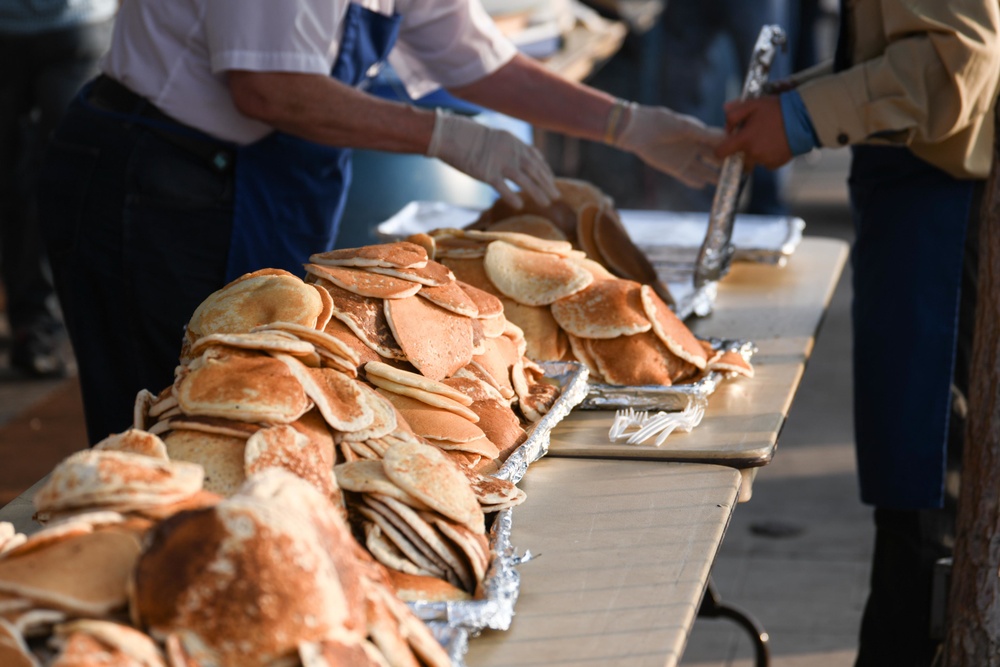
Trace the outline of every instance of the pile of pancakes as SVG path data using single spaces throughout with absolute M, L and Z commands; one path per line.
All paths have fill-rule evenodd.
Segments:
M 699 340 L 674 313 L 652 286 L 616 276 L 567 241 L 506 230 L 440 229 L 431 233 L 436 258 L 454 272 L 459 279 L 497 297 L 503 303 L 505 316 L 523 331 L 526 342 L 525 355 L 534 360 L 578 360 L 586 365 L 595 380 L 618 385 L 669 385 L 695 381 L 707 371 L 722 370 L 752 375 L 752 367 L 739 353 L 713 349 L 707 341 Z M 536 232 L 543 227 L 538 220 L 527 228 L 522 217 L 517 227 Z
M 154 434 L 130 430 L 62 461 L 34 497 L 39 517 L 53 517 L 43 529 L 29 537 L 15 532 L 11 523 L 0 523 L 0 664 L 12 667 L 120 665 L 124 667 L 279 667 L 421 665 L 445 667 L 451 661 L 427 627 L 395 593 L 389 574 L 357 543 L 341 508 L 315 486 L 277 465 L 255 473 L 228 499 L 203 491 L 198 465 L 167 460 L 164 445 Z
M 0 525 L 0 664 L 38 665 L 40 641 L 48 664 L 62 654 L 62 664 L 91 664 L 100 655 L 124 665 L 433 665 L 449 663 L 439 645 L 402 600 L 467 600 L 480 590 L 491 556 L 485 535 L 489 515 L 525 500 L 516 485 L 489 475 L 526 437 L 526 428 L 548 410 L 560 392 L 527 356 L 523 331 L 505 319 L 498 298 L 460 283 L 419 244 L 401 243 L 317 256 L 333 265 L 310 264 L 310 281 L 270 268 L 243 276 L 207 298 L 190 318 L 174 382 L 157 393 L 144 390 L 137 395 L 132 427 L 62 461 L 36 495 L 36 517 L 48 527 L 28 538 Z M 409 292 L 383 290 L 408 282 Z
M 585 253 L 588 258 L 600 264 L 615 276 L 650 285 L 663 300 L 672 305 L 674 301 L 666 284 L 660 280 L 650 260 L 633 242 L 622 222 L 611 198 L 591 183 L 574 179 L 560 178 L 555 181 L 561 196 L 543 206 L 528 196 L 524 197 L 525 205 L 519 210 L 500 200 L 482 213 L 478 219 L 466 228 L 471 230 L 517 232 L 552 240 L 567 241 L 576 249 Z

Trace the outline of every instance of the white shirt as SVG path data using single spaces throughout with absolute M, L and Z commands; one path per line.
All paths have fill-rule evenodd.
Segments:
M 244 116 L 236 109 L 225 82 L 226 69 L 329 74 L 336 59 L 349 0 L 128 0 L 120 8 L 110 49 L 101 66 L 104 72 L 146 98 L 173 117 L 218 138 L 246 144 L 271 133 L 272 127 Z M 441 87 L 466 85 L 491 73 L 512 59 L 517 49 L 500 33 L 478 0 L 359 0 L 359 4 L 385 15 L 402 14 L 399 41 L 388 59 L 415 99 Z

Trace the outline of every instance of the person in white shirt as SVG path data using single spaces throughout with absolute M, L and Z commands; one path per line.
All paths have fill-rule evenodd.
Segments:
M 122 5 L 102 75 L 83 91 L 57 132 L 45 173 L 44 230 L 79 367 L 90 441 L 95 442 L 130 425 L 132 403 L 139 389 L 159 390 L 172 382 L 184 323 L 205 296 L 244 273 L 266 267 L 288 269 L 299 276 L 310 254 L 331 249 L 350 176 L 350 148 L 431 155 L 494 187 L 504 199 L 518 206 L 523 192 L 544 203 L 557 194 L 551 170 L 538 151 L 506 132 L 489 128 L 469 118 L 380 99 L 363 90 L 387 58 L 415 98 L 441 87 L 460 98 L 547 129 L 616 145 L 697 187 L 716 179 L 718 166 L 713 150 L 723 132 L 669 110 L 632 104 L 561 78 L 520 54 L 499 32 L 477 0 L 282 0 L 194 0 L 184 3 L 132 0 Z

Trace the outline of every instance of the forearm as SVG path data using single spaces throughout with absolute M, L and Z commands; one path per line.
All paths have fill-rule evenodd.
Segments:
M 352 88 L 324 75 L 275 72 L 229 71 L 228 76 L 229 88 L 238 109 L 246 115 L 269 125 L 283 132 L 325 145 L 369 149 L 403 153 L 425 153 L 430 140 L 434 124 L 434 113 L 382 99 Z
M 462 99 L 525 121 L 537 127 L 600 142 L 604 137 L 607 119 L 616 99 L 611 95 L 560 77 L 529 58 L 519 54 L 505 65 L 486 77 L 466 86 L 448 89 L 450 93 Z

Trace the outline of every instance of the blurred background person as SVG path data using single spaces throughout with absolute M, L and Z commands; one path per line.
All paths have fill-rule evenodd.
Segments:
M 11 332 L 10 366 L 33 378 L 65 375 L 66 363 L 60 352 L 63 328 L 38 225 L 35 200 L 37 178 L 48 137 L 79 88 L 97 72 L 97 61 L 108 47 L 117 0 L 0 0 L 0 276 L 6 296 L 6 314 Z
M 798 39 L 798 0 L 669 0 L 660 21 L 662 32 L 662 65 L 656 102 L 697 118 L 712 126 L 724 125 L 723 102 L 740 94 L 760 30 L 764 25 L 778 25 L 784 30 L 790 42 L 786 48 L 779 50 L 771 67 L 769 79 L 774 80 L 787 76 L 792 54 Z M 745 212 L 766 215 L 785 215 L 788 211 L 782 192 L 787 170 L 772 171 L 761 168 L 752 172 Z M 692 190 L 669 176 L 657 174 L 654 179 L 657 208 L 679 211 L 709 211 L 716 190 L 713 186 Z
M 980 200 L 993 155 L 993 110 L 1000 85 L 1000 5 L 994 0 L 856 0 L 842 3 L 840 36 L 832 68 L 821 65 L 796 75 L 776 88 L 784 93 L 726 104 L 727 126 L 734 129 L 719 149 L 720 157 L 743 151 L 748 163 L 776 168 L 815 148 L 851 146 L 852 160 L 848 186 L 856 235 L 851 255 L 855 440 L 862 503 L 874 506 L 875 540 L 869 595 L 862 620 L 857 667 L 931 665 L 938 645 L 930 627 L 935 562 L 951 553 L 975 309 Z

